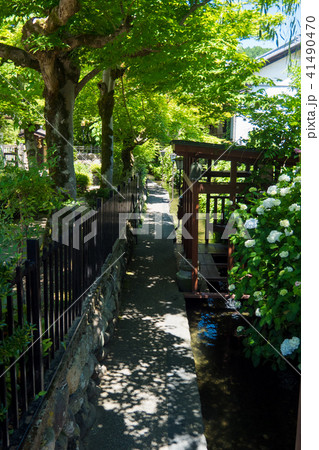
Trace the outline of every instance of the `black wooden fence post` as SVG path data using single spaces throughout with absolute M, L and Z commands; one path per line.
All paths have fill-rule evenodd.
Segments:
M 31 263 L 31 297 L 32 321 L 36 328 L 33 333 L 34 360 L 35 380 L 35 384 L 36 394 L 43 390 L 44 383 L 43 372 L 42 344 L 41 305 L 40 276 L 40 262 L 39 241 L 35 239 L 29 239 L 27 242 L 27 258 Z
M 102 203 L 102 198 L 98 198 L 96 202 L 97 216 L 97 233 L 95 238 L 96 248 L 95 246 L 96 269 L 95 276 L 99 276 L 103 262 L 102 251 L 102 207 L 103 201 Z

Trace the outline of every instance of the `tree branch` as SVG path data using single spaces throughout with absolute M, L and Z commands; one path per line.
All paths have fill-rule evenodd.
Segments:
M 0 43 L 0 58 L 4 59 L 5 61 L 10 60 L 15 64 L 22 67 L 27 67 L 36 70 L 40 73 L 40 67 L 39 62 L 28 53 L 24 50 L 17 47 L 11 46 L 6 44 Z
M 95 68 L 81 79 L 81 80 L 77 85 L 75 89 L 75 97 L 76 97 L 87 83 L 89 81 L 95 77 L 102 69 L 98 68 Z
M 129 32 L 132 27 L 131 23 L 131 19 L 129 16 L 114 32 L 107 36 L 99 35 L 94 35 L 86 34 L 75 36 L 69 38 L 64 41 L 69 46 L 68 51 L 82 46 L 92 48 L 102 48 L 107 44 L 114 41 L 117 37 L 121 35 Z
M 163 45 L 158 45 L 157 48 L 146 48 L 139 50 L 137 52 L 125 56 L 132 58 L 138 57 L 142 57 L 146 56 L 150 54 L 159 53 L 163 50 L 161 48 L 162 46 Z
M 23 28 L 23 34 L 25 38 L 31 35 L 29 34 L 37 33 L 43 35 L 47 35 L 51 34 L 55 31 L 62 26 L 66 25 L 69 19 L 73 16 L 80 10 L 80 6 L 77 0 L 60 0 L 58 5 L 51 9 L 50 14 L 45 18 L 34 18 L 27 21 Z
M 194 5 L 190 8 L 188 12 L 184 15 L 182 19 L 180 20 L 179 25 L 184 25 L 187 19 L 192 15 L 200 8 L 204 6 L 210 2 L 212 0 L 202 0 L 204 1 L 197 3 L 199 2 L 195 1 Z

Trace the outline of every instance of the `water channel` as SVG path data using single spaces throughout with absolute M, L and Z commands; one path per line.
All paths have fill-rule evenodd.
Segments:
M 226 449 L 239 450 L 294 450 L 295 440 L 299 392 L 299 375 L 289 368 L 283 372 L 274 372 L 270 367 L 264 366 L 255 368 L 249 359 L 245 358 L 240 338 L 236 334 L 237 327 L 244 324 L 240 316 L 236 312 L 229 310 L 215 310 L 212 301 L 187 300 L 187 311 L 190 328 L 203 414 L 208 450 L 222 450 Z

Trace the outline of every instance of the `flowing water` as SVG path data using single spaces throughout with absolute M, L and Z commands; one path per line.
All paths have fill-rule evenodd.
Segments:
M 229 310 L 214 310 L 212 303 L 187 300 L 187 310 L 192 340 L 192 348 L 194 354 L 205 428 L 205 433 L 209 450 L 222 450 L 226 449 L 239 450 L 294 450 L 299 392 L 299 375 L 289 368 L 284 372 L 275 372 L 265 366 L 254 368 L 250 360 L 243 355 L 243 349 L 240 339 L 236 334 L 236 327 L 245 324 L 238 314 Z

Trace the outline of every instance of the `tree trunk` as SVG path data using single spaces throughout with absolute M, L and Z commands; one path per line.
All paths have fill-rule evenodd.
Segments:
M 123 180 L 131 176 L 132 172 L 133 162 L 134 162 L 133 157 L 133 153 L 132 153 L 136 145 L 135 141 L 133 137 L 128 137 L 124 139 L 123 138 L 122 157 L 123 167 L 122 172 L 122 176 Z
M 100 97 L 98 103 L 99 113 L 101 118 L 102 124 L 101 160 L 101 187 L 106 187 L 110 184 L 113 184 L 113 121 L 114 97 L 115 81 L 124 73 L 124 69 L 112 69 L 103 70 L 103 82 L 98 84 L 100 91 Z
M 76 199 L 76 181 L 74 167 L 73 144 L 73 113 L 75 98 L 75 89 L 79 79 L 80 71 L 67 59 L 62 60 L 49 55 L 40 61 L 41 68 L 45 84 L 44 94 L 45 102 L 46 137 L 48 152 L 55 150 L 54 156 L 57 158 L 57 164 L 51 169 L 51 173 L 56 185 L 61 188 L 65 189 L 72 198 Z

